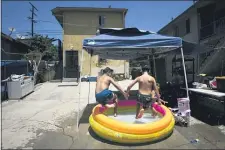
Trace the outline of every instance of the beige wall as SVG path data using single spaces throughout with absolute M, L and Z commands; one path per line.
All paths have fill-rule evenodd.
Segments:
M 79 55 L 81 59 L 81 57 L 82 43 L 84 38 L 95 36 L 96 32 L 98 28 L 98 17 L 99 15 L 103 15 L 106 17 L 105 22 L 105 28 L 122 28 L 124 27 L 123 20 L 123 15 L 122 13 L 112 12 L 81 12 L 75 11 L 77 12 L 64 12 L 64 23 L 63 50 L 71 50 L 72 47 L 72 49 L 80 51 Z M 90 70 L 90 56 L 85 50 L 84 55 L 83 67 L 82 75 L 89 74 Z M 97 75 L 95 70 L 101 70 L 95 65 L 98 61 L 98 56 L 93 56 L 92 58 L 91 65 L 92 69 L 91 74 L 96 76 Z M 124 61 L 120 61 L 110 60 L 108 65 L 107 66 L 115 68 L 115 67 L 122 66 L 124 67 Z M 63 59 L 65 63 L 65 58 L 63 58 Z

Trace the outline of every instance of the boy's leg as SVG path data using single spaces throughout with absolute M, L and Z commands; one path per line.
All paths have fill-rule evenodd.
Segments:
M 138 119 L 138 115 L 140 110 L 140 103 L 137 102 L 136 107 L 136 119 Z
M 139 104 L 141 103 L 137 103 L 136 115 L 136 119 L 138 119 L 142 117 L 145 110 L 146 109 L 142 108 L 144 107 Z
M 137 116 L 138 120 L 140 117 L 141 119 L 143 115 L 145 110 L 142 106 L 139 111 L 138 118 Z
M 111 100 L 113 100 L 113 104 L 106 104 L 104 105 L 108 108 L 113 108 L 117 107 L 118 99 L 116 94 L 113 94 L 113 96 Z
M 115 105 L 114 110 L 114 117 L 118 116 L 117 115 L 118 103 L 118 99 L 117 95 L 113 93 L 113 101 Z
M 151 106 L 152 115 L 154 118 L 157 114 L 157 113 L 153 107 Z
M 106 104 L 105 106 L 108 108 L 115 108 L 115 103 L 111 104 Z
M 152 113 L 152 115 L 154 118 L 157 114 L 157 111 L 153 108 L 153 104 L 157 103 L 156 102 L 152 102 L 152 104 L 150 105 Z

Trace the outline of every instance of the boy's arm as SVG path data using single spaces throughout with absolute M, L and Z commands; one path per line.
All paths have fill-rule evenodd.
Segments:
M 96 91 L 98 80 L 99 77 L 97 77 L 96 82 L 95 91 L 95 95 L 96 93 Z
M 121 88 L 119 84 L 115 82 L 113 78 L 110 78 L 110 82 L 124 95 L 126 95 L 126 94 L 122 88 Z
M 127 91 L 125 92 L 129 93 L 131 88 L 138 82 L 139 77 L 138 77 L 127 87 Z
M 160 95 L 157 87 L 155 79 L 152 77 L 153 83 L 153 90 L 155 90 L 157 99 L 159 100 L 160 99 Z
M 164 106 L 167 102 L 168 104 L 168 102 L 161 99 L 158 100 L 163 103 L 164 103 Z

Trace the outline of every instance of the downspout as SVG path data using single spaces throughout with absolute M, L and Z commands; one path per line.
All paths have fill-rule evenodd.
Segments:
M 65 58 L 65 54 L 64 45 L 62 45 L 62 59 L 63 65 L 62 63 L 63 68 L 63 72 L 62 81 L 65 76 L 65 66 L 64 66 L 66 61 Z M 62 41 L 63 39 L 62 43 L 64 44 L 64 37 L 65 39 L 64 35 L 65 37 L 64 23 L 64 12 L 62 15 L 63 19 L 62 23 L 63 22 L 62 26 L 63 26 L 62 30 L 63 28 L 63 38 Z

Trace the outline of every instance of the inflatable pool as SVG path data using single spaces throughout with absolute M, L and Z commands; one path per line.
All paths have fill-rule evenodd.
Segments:
M 134 144 L 137 143 L 141 143 L 152 142 L 160 140 L 167 137 L 172 133 L 174 126 L 175 122 L 172 114 L 170 110 L 166 106 L 154 104 L 154 109 L 158 112 L 158 116 L 155 118 L 152 117 L 151 114 L 146 111 L 141 119 L 135 119 L 136 104 L 136 100 L 125 100 L 119 101 L 118 108 L 118 117 L 112 117 L 113 109 L 107 109 L 99 104 L 93 108 L 92 113 L 89 118 L 90 125 L 93 130 L 96 134 L 102 138 L 115 142 L 120 143 L 130 143 Z

